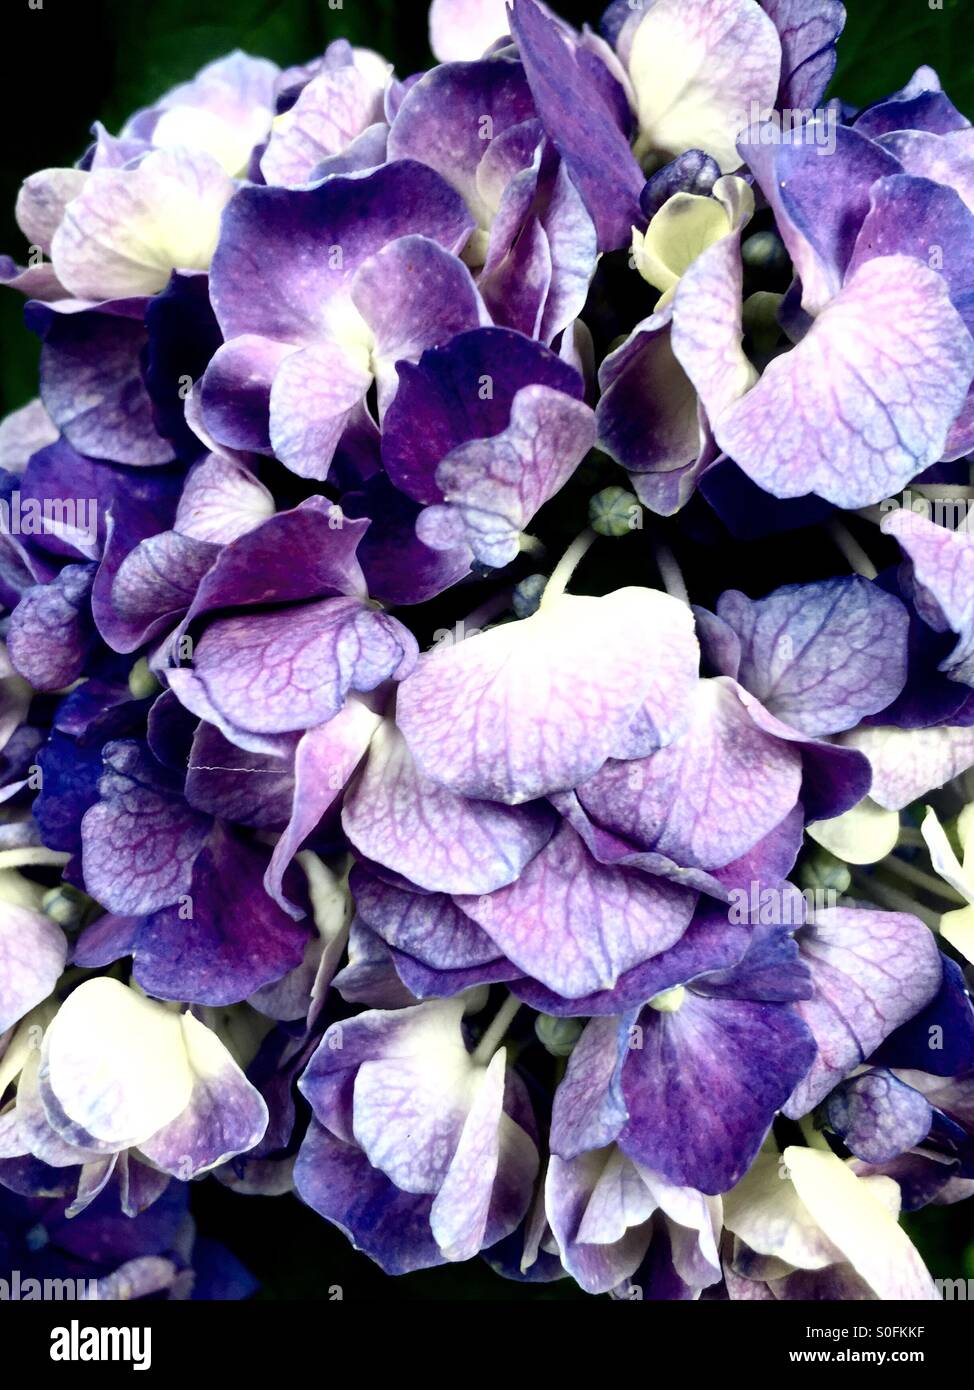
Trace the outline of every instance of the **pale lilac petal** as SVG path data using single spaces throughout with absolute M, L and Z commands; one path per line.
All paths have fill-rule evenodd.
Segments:
M 739 168 L 741 161 L 735 142 L 752 109 L 771 109 L 778 93 L 781 64 L 781 44 L 773 22 L 754 0 L 711 0 L 687 7 L 681 0 L 656 0 L 633 34 L 628 59 L 629 74 L 636 94 L 640 133 L 637 151 L 673 158 L 691 149 L 701 149 L 715 158 L 724 174 Z
M 243 463 L 222 454 L 210 454 L 189 471 L 177 509 L 174 528 L 179 533 L 193 540 L 223 545 L 231 542 L 255 528 L 274 514 L 274 501 L 269 491 Z
M 40 400 L 36 398 L 26 405 L 6 416 L 0 423 L 0 466 L 6 471 L 18 475 L 22 474 L 33 454 L 53 443 L 59 438 L 59 431 Z
M 207 269 L 218 240 L 221 213 L 233 194 L 233 183 L 213 158 L 207 154 L 182 148 L 151 152 L 136 168 L 102 169 L 89 175 L 80 194 L 69 203 L 52 243 L 52 259 L 59 278 L 71 293 L 82 299 L 103 300 L 156 293 L 165 287 L 173 269 Z
M 569 1059 L 565 1075 L 555 1093 L 552 1115 L 551 1152 L 565 1159 L 572 1159 L 588 1150 L 601 1148 L 614 1140 L 627 1120 L 628 1110 L 621 1090 L 621 1072 L 626 1053 L 626 1029 L 619 1017 L 595 1017 L 589 1022 Z
M 307 182 L 322 160 L 342 152 L 369 127 L 382 119 L 384 86 L 373 81 L 370 74 L 352 64 L 345 67 L 322 72 L 304 87 L 293 107 L 275 122 L 270 140 L 260 162 L 260 168 L 266 182 L 291 187 Z
M 397 388 L 396 364 L 400 361 L 417 361 L 425 350 L 450 341 L 456 334 L 489 324 L 490 320 L 467 266 L 427 236 L 412 235 L 392 241 L 361 266 L 352 282 L 350 298 L 374 334 L 375 342 L 372 359 L 378 387 L 380 419 Z
M 939 667 L 954 679 L 970 684 L 974 678 L 974 538 L 966 531 L 938 525 L 915 512 L 898 510 L 883 517 L 882 530 L 896 539 L 909 560 L 913 585 L 919 590 L 916 596 L 921 615 L 940 629 L 944 624 L 958 634 L 959 640 L 954 650 Z
M 545 1182 L 545 1209 L 565 1267 L 586 1293 L 605 1294 L 632 1277 L 642 1262 L 652 1238 L 652 1229 L 648 1224 L 656 1205 L 632 1162 L 616 1148 L 581 1154 L 568 1162 L 552 1154 Z
M 734 589 L 723 593 L 716 613 L 740 639 L 741 654 L 736 677 L 774 715 L 809 736 L 836 733 L 858 724 L 862 718 L 885 708 L 899 695 L 906 681 L 909 616 L 901 601 L 859 576 L 806 585 L 789 585 L 756 602 Z
M 72 168 L 48 168 L 29 176 L 24 182 L 18 194 L 15 213 L 18 226 L 29 243 L 50 256 L 52 239 L 61 223 L 67 204 L 83 190 L 88 176 L 83 170 Z
M 564 823 L 513 884 L 485 897 L 459 897 L 458 904 L 487 932 L 504 954 L 527 974 L 567 998 L 576 998 L 615 987 L 620 975 L 672 946 L 683 934 L 693 914 L 696 895 L 660 879 L 629 869 L 598 864 L 569 824 Z
M 51 1093 L 70 1121 L 101 1143 L 123 1148 L 144 1141 L 183 1111 L 191 1096 L 193 1076 L 183 1041 L 181 1016 L 113 979 L 102 977 L 83 982 L 61 1006 L 45 1036 L 46 1069 Z
M 864 727 L 842 735 L 840 741 L 846 747 L 857 751 L 868 758 L 872 771 L 871 798 L 886 810 L 899 811 L 920 797 L 937 788 L 974 765 L 974 728 L 946 725 L 913 730 L 882 726 Z
M 431 1230 L 446 1259 L 457 1261 L 472 1258 L 483 1246 L 492 1208 L 497 1199 L 495 1184 L 500 1180 L 513 1204 L 504 1224 L 507 1229 L 498 1230 L 496 1220 L 490 1236 L 500 1239 L 516 1226 L 528 1204 L 539 1165 L 535 1145 L 521 1127 L 503 1111 L 506 1075 L 506 1052 L 500 1048 L 476 1083 L 476 1090 L 448 1170 L 434 1200 L 430 1214 Z
M 397 620 L 356 598 L 333 598 L 291 609 L 214 619 L 208 626 L 193 651 L 194 674 L 209 703 L 220 711 L 225 722 L 259 733 L 278 734 L 307 729 L 332 719 L 342 707 L 349 690 L 368 691 L 410 666 L 415 657 L 415 639 Z
M 515 395 L 509 427 L 500 435 L 486 440 L 473 440 L 452 451 L 436 468 L 436 482 L 444 497 L 444 504 L 422 513 L 417 523 L 417 535 L 428 544 L 434 544 L 435 523 L 448 514 L 454 544 L 465 543 L 479 562 L 498 569 L 518 557 L 521 534 L 544 503 L 561 490 L 595 442 L 595 415 L 585 403 L 544 386 L 527 386 Z
M 374 738 L 366 767 L 345 800 L 342 820 L 348 837 L 360 852 L 428 891 L 486 893 L 514 880 L 549 838 L 555 817 L 548 807 L 513 807 L 463 797 L 423 776 L 400 732 L 387 723 Z
M 802 773 L 799 752 L 757 727 L 733 686 L 722 678 L 698 683 L 691 725 L 674 743 L 644 759 L 628 763 L 611 762 L 577 790 L 582 805 L 598 823 L 646 849 L 653 849 L 688 867 L 716 868 L 741 857 L 785 818 L 799 799 Z
M 8 901 L 0 904 L 0 1034 L 12 1027 L 33 1008 L 47 997 L 55 987 L 64 967 L 67 951 L 67 942 L 61 929 L 46 915 Z
M 303 910 L 284 896 L 283 877 L 294 856 L 333 803 L 338 799 L 365 753 L 373 736 L 381 721 L 364 702 L 351 698 L 332 720 L 309 730 L 302 736 L 295 751 L 293 809 L 286 828 L 275 846 L 264 882 L 268 892 L 280 906 L 292 916 L 302 916 Z
M 267 1107 L 261 1095 L 247 1079 L 218 1037 L 188 1012 L 180 1018 L 188 1062 L 193 1074 L 192 1088 L 187 1104 L 181 1113 L 140 1145 L 140 1152 L 155 1165 L 183 1181 L 187 1181 L 231 1158 L 256 1146 L 264 1135 L 268 1121 Z
M 817 1105 L 839 1081 L 866 1059 L 890 1033 L 928 1004 L 941 986 L 942 964 L 934 935 L 917 919 L 906 914 L 862 909 L 834 908 L 816 913 L 815 925 L 802 928 L 798 935 L 801 952 L 813 978 L 813 997 L 794 1005 L 816 1039 L 819 1051 L 806 1078 L 795 1088 L 784 1112 L 797 1119 Z
M 176 789 L 163 783 L 162 770 L 136 742 L 107 743 L 104 751 L 105 771 L 99 786 L 100 800 L 85 813 L 82 823 L 83 863 L 85 882 L 90 893 L 109 910 L 123 915 L 142 914 L 171 903 L 190 890 L 193 864 L 210 830 L 210 820 L 189 807 Z
M 754 385 L 758 375 L 743 351 L 742 309 L 743 271 L 740 250 L 740 234 L 753 209 L 753 196 L 741 180 L 719 179 L 714 190 L 729 213 L 731 231 L 697 257 L 679 281 L 673 302 L 672 351 L 698 392 L 712 422 Z
M 372 380 L 367 354 L 353 355 L 339 344 L 325 342 L 304 348 L 285 357 L 275 374 L 269 400 L 269 437 L 275 453 L 286 466 L 299 476 L 322 481 L 327 478 L 334 454 L 346 426 L 356 408 L 364 398 Z
M 439 63 L 450 63 L 478 58 L 496 41 L 508 33 L 509 23 L 506 0 L 432 0 L 429 12 L 430 46 Z
M 562 595 L 532 616 L 427 654 L 399 691 L 398 722 L 422 771 L 444 786 L 466 795 L 516 803 L 572 787 L 594 773 L 620 744 L 638 711 L 657 686 L 657 623 L 666 622 L 678 601 L 656 591 L 628 588 L 601 598 Z M 580 653 L 597 653 L 597 665 L 580 661 Z
M 774 360 L 755 387 L 714 425 L 719 444 L 758 485 L 779 498 L 797 497 L 812 492 L 844 508 L 865 506 L 892 495 L 942 455 L 949 430 L 966 397 L 974 371 L 974 342 L 950 301 L 943 277 L 908 257 L 898 255 L 871 260 L 860 267 L 797 347 Z

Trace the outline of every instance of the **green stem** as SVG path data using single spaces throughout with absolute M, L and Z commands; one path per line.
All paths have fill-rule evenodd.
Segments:
M 665 543 L 657 543 L 654 552 L 654 557 L 665 589 L 668 594 L 689 606 L 690 602 L 688 590 L 681 570 L 670 548 Z
M 487 1065 L 502 1043 L 510 1025 L 521 1006 L 521 1001 L 515 998 L 511 993 L 500 1008 L 478 1043 L 472 1057 L 475 1064 Z
M 597 536 L 594 530 L 587 528 L 576 539 L 565 553 L 552 573 L 545 587 L 540 605 L 541 609 L 563 595 L 575 571 Z
M 844 524 L 835 518 L 827 523 L 826 528 L 831 538 L 850 566 L 856 573 L 869 580 L 873 580 L 877 577 L 878 571 L 864 550 L 852 535 Z

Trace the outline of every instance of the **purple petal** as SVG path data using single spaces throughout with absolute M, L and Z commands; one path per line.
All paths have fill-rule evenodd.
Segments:
M 242 334 L 221 345 L 210 361 L 202 378 L 200 401 L 203 421 L 208 430 L 224 447 L 270 453 L 270 394 L 275 375 L 285 358 L 295 353 L 292 345 L 253 334 Z
M 263 878 L 268 862 L 267 852 L 223 832 L 217 832 L 196 859 L 188 892 L 179 904 L 154 913 L 141 924 L 135 944 L 135 978 L 145 991 L 157 997 L 217 1006 L 240 1002 L 301 964 L 310 935 L 307 925 L 293 921 L 264 891 Z M 289 892 L 298 887 L 288 881 Z
M 718 616 L 740 637 L 741 659 L 736 678 L 777 717 L 808 735 L 832 734 L 857 725 L 863 717 L 885 708 L 900 694 L 906 679 L 906 651 L 909 620 L 905 605 L 871 583 L 856 576 L 806 585 L 788 585 L 756 603 L 737 591 L 725 591 L 718 604 Z
M 116 651 L 126 653 L 135 651 L 157 635 L 173 628 L 191 605 L 201 580 L 210 569 L 219 554 L 219 546 L 190 538 L 169 530 L 140 542 L 122 561 L 112 582 L 110 603 L 99 604 L 97 617 L 100 635 Z
M 94 639 L 90 614 L 89 599 L 95 572 L 94 565 L 67 565 L 52 583 L 34 586 L 26 591 L 10 618 L 7 640 L 10 657 L 17 670 L 37 691 L 57 690 L 71 684 L 81 673 Z
M 569 169 L 595 223 L 602 252 L 618 249 L 629 242 L 632 225 L 640 222 L 639 196 L 645 181 L 601 81 L 582 57 L 582 50 L 534 0 L 515 0 L 511 18 L 511 27 L 542 123 Z
M 560 491 L 595 442 L 594 414 L 586 404 L 544 386 L 529 386 L 518 392 L 512 404 L 510 425 L 503 433 L 488 440 L 474 440 L 450 452 L 436 468 L 436 483 L 444 497 L 444 505 L 427 509 L 417 523 L 417 535 L 438 550 L 453 547 L 434 544 L 434 537 L 441 527 L 454 536 L 454 542 L 468 545 L 477 561 L 498 569 L 518 557 L 521 534 L 544 503 Z
M 350 699 L 331 721 L 307 731 L 298 742 L 294 759 L 294 790 L 293 807 L 286 828 L 275 846 L 264 882 L 268 892 L 284 911 L 295 917 L 303 916 L 303 909 L 285 899 L 283 887 L 284 876 L 294 856 L 342 792 L 368 748 L 373 735 L 381 721 L 364 702 Z
M 280 513 L 224 548 L 199 587 L 188 617 L 192 620 L 222 609 L 317 599 L 340 595 L 365 597 L 367 589 L 355 552 L 369 522 L 350 520 L 323 497 L 311 497 L 291 511 Z
M 421 507 L 397 489 L 384 473 L 367 482 L 362 490 L 343 495 L 342 506 L 347 515 L 370 517 L 371 523 L 358 552 L 371 596 L 390 607 L 422 603 L 464 579 L 471 567 L 471 555 L 465 545 L 442 551 L 432 549 L 421 541 L 416 534 L 416 523 Z
M 147 341 L 142 319 L 144 300 L 62 312 L 35 305 L 30 310 L 29 324 L 44 340 L 41 361 L 41 397 L 48 412 L 73 447 L 87 456 L 142 467 L 166 463 L 175 456 L 171 443 L 159 435 L 154 424 L 152 404 L 142 374 L 140 355 Z
M 688 992 L 676 1012 L 664 1013 L 650 1007 L 641 1013 L 642 1046 L 630 1049 L 622 1074 L 622 1088 L 630 1116 L 618 1140 L 626 1153 L 675 1182 L 708 1193 L 724 1192 L 741 1178 L 757 1154 L 774 1117 L 814 1059 L 814 1041 L 790 1006 L 730 999 L 703 999 Z
M 202 722 L 196 728 L 186 766 L 185 794 L 188 802 L 196 810 L 211 816 L 259 828 L 275 827 L 286 823 L 291 813 L 294 793 L 294 759 L 283 756 L 264 755 L 244 750 L 231 743 L 212 725 Z
M 366 766 L 345 800 L 342 822 L 350 841 L 362 853 L 421 887 L 433 892 L 486 893 L 514 880 L 550 837 L 554 816 L 545 806 L 513 807 L 463 797 L 423 776 L 400 732 L 387 723 L 374 738 Z
M 458 898 L 458 905 L 485 930 L 504 954 L 527 974 L 563 996 L 574 999 L 615 987 L 621 975 L 671 947 L 682 936 L 693 914 L 696 896 L 665 881 L 633 870 L 599 864 L 586 849 L 579 835 L 565 823 L 526 867 L 514 883 L 484 898 Z
M 22 475 L 32 456 L 39 451 L 57 442 L 60 433 L 38 397 L 0 420 L 0 466 L 7 472 Z
M 886 1070 L 874 1068 L 844 1083 L 831 1094 L 827 1102 L 826 1113 L 830 1127 L 837 1132 L 854 1155 L 868 1163 L 885 1163 L 920 1144 L 929 1132 L 933 1116 L 932 1108 L 924 1096 Z
M 830 81 L 836 65 L 836 43 L 845 25 L 846 11 L 838 0 L 762 0 L 762 7 L 778 28 L 782 49 L 781 81 L 776 105 L 781 109 L 798 110 L 814 109 L 821 100 Z
M 67 952 L 67 943 L 62 931 L 47 915 L 6 901 L 0 908 L 0 1033 L 10 1029 L 52 992 L 64 968 Z
M 816 913 L 815 924 L 799 932 L 800 949 L 813 978 L 814 997 L 795 1006 L 815 1038 L 819 1051 L 806 1078 L 797 1086 L 784 1111 L 795 1119 L 810 1111 L 839 1081 L 870 1055 L 889 1034 L 926 1005 L 939 989 L 943 971 L 935 939 L 923 924 L 910 915 L 870 910 L 835 908 Z
M 259 1092 L 252 1086 L 217 1036 L 189 1013 L 181 1018 L 187 1054 L 194 1077 L 189 1103 L 177 1117 L 140 1145 L 140 1152 L 161 1170 L 187 1181 L 241 1153 L 253 1148 L 263 1136 L 268 1124 L 268 1109 Z
M 388 153 L 390 160 L 415 159 L 435 170 L 462 195 L 481 228 L 488 228 L 494 208 L 484 201 L 478 178 L 478 170 L 505 134 L 536 115 L 522 65 L 502 58 L 479 62 L 450 62 L 425 74 L 407 93 L 390 130 Z M 507 22 L 506 13 L 502 13 L 499 34 Z
M 400 387 L 383 423 L 382 460 L 395 486 L 418 502 L 430 504 L 444 500 L 434 478 L 440 461 L 462 444 L 499 435 L 507 428 L 515 396 L 526 385 L 545 386 L 580 400 L 584 386 L 578 373 L 543 346 L 509 329 L 485 328 L 458 335 L 449 345 L 425 352 L 417 365 L 403 363 L 399 370 Z
M 353 413 L 363 400 L 371 382 L 371 374 L 366 365 L 337 344 L 327 342 L 306 347 L 285 357 L 276 373 L 270 394 L 269 411 L 269 433 L 274 452 L 291 471 L 302 477 L 323 480 L 327 477 L 336 448 Z
M 948 432 L 966 397 L 974 371 L 974 343 L 949 299 L 943 278 L 911 258 L 895 255 L 863 263 L 797 347 L 772 362 L 756 386 L 714 425 L 718 442 L 757 484 L 778 497 L 797 497 L 811 491 L 849 510 L 891 496 L 943 454 Z
M 503 1049 L 496 1053 L 479 1081 L 448 1170 L 434 1200 L 430 1216 L 432 1233 L 447 1259 L 456 1261 L 473 1257 L 483 1248 L 510 1234 L 522 1220 L 529 1204 L 538 1168 L 538 1156 L 534 1144 L 521 1127 L 503 1112 L 506 1075 L 506 1054 Z
M 566 1269 L 587 1293 L 607 1293 L 632 1277 L 642 1263 L 654 1234 L 649 1222 L 656 1204 L 631 1161 L 615 1147 L 598 1152 L 582 1154 L 568 1163 L 554 1155 L 550 1159 L 545 1188 L 545 1208 Z
M 123 915 L 143 914 L 174 902 L 189 891 L 193 864 L 210 831 L 210 820 L 191 809 L 164 777 L 162 768 L 135 742 L 107 743 L 104 750 L 105 772 L 99 787 L 101 799 L 85 813 L 82 823 L 83 867 L 87 890 L 110 911 Z
M 374 1259 L 387 1274 L 401 1274 L 446 1262 L 432 1235 L 429 1222 L 432 1197 L 428 1194 L 413 1195 L 400 1191 L 385 1175 L 372 1167 L 358 1146 L 341 1141 L 313 1120 L 301 1147 L 293 1172 L 297 1194 L 322 1216 L 338 1226 L 354 1247 Z
M 458 251 L 467 239 L 472 223 L 460 197 L 434 171 L 409 160 L 389 164 L 363 177 L 337 177 L 303 190 L 248 186 L 238 191 L 227 210 L 211 272 L 211 296 L 220 326 L 227 339 L 247 333 L 301 346 L 330 336 L 331 317 L 339 304 L 346 305 L 349 282 L 359 266 L 391 240 L 413 233 L 431 237 L 449 251 Z
M 739 858 L 782 821 L 798 801 L 801 782 L 799 753 L 758 728 L 731 686 L 722 679 L 699 682 L 690 728 L 674 743 L 647 758 L 629 763 L 611 762 L 578 790 L 581 804 L 597 822 L 646 849 L 652 849 L 690 867 L 715 868 Z
M 466 795 L 516 803 L 568 789 L 592 775 L 619 746 L 642 705 L 660 688 L 655 628 L 669 622 L 676 600 L 654 591 L 630 588 L 599 598 L 562 595 L 534 615 L 427 654 L 398 692 L 398 721 L 421 771 L 446 787 Z M 580 666 L 579 652 L 599 651 L 598 669 Z M 666 719 L 668 702 L 684 697 L 668 687 L 659 719 Z
M 900 810 L 928 792 L 941 786 L 974 764 L 974 728 L 941 725 L 924 729 L 902 729 L 895 727 L 863 727 L 843 735 L 841 740 L 847 751 L 856 751 L 867 759 L 872 772 L 871 784 L 867 788 L 872 799 L 887 810 Z
M 409 667 L 415 658 L 415 640 L 399 622 L 356 598 L 333 598 L 291 609 L 217 618 L 209 624 L 194 650 L 193 685 L 202 689 L 208 707 L 217 708 L 224 722 L 259 733 L 277 734 L 308 729 L 332 719 L 341 709 L 350 690 L 368 691 Z M 178 696 L 193 707 L 188 682 L 172 682 Z
M 776 222 L 802 283 L 802 306 L 811 313 L 819 311 L 839 292 L 850 261 L 858 232 L 869 210 L 871 189 L 877 178 L 902 172 L 894 156 L 856 131 L 841 125 L 828 133 L 835 139 L 834 152 L 826 159 L 812 138 L 818 127 L 798 128 L 789 139 L 782 139 L 782 132 L 761 126 L 752 127 L 740 142 L 741 151 L 775 213 Z M 769 141 L 768 134 L 773 132 L 777 138 Z
M 626 469 L 638 475 L 658 472 L 667 474 L 694 464 L 700 454 L 702 442 L 697 393 L 673 351 L 669 313 L 654 315 L 636 325 L 627 341 L 606 357 L 598 374 L 602 393 L 597 410 L 599 445 Z
M 489 324 L 490 320 L 468 269 L 460 260 L 428 237 L 410 234 L 389 243 L 358 268 L 351 285 L 351 299 L 374 334 L 373 364 L 377 382 L 380 419 L 397 388 L 396 364 L 400 361 L 417 361 L 426 349 L 450 341 L 456 334 Z
M 439 971 L 465 969 L 497 961 L 499 954 L 498 947 L 484 931 L 446 894 L 409 892 L 386 883 L 358 865 L 352 872 L 350 884 L 357 911 L 361 919 L 390 946 Z
M 511 982 L 511 991 L 533 1008 L 559 1016 L 617 1016 L 622 1012 L 639 1006 L 648 998 L 712 971 L 728 970 L 740 961 L 748 945 L 748 929 L 728 922 L 727 914 L 700 909 L 676 945 L 622 975 L 614 990 L 597 992 L 579 999 L 568 999 L 533 980 L 518 979 Z

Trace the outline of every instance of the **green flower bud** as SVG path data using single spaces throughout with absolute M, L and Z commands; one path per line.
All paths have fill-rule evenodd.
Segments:
M 786 273 L 790 265 L 789 256 L 782 240 L 776 232 L 771 230 L 764 230 L 747 237 L 742 244 L 741 252 L 743 263 L 749 270 L 776 275 Z
M 93 902 L 89 897 L 71 885 L 63 883 L 47 891 L 41 902 L 43 912 L 63 928 L 70 930 L 79 928 Z
M 649 1001 L 649 1006 L 661 1013 L 674 1013 L 678 1011 L 684 1002 L 686 990 L 682 984 L 661 992 Z
M 566 1057 L 570 1055 L 580 1036 L 584 1025 L 581 1019 L 569 1017 L 557 1017 L 546 1014 L 539 1014 L 535 1020 L 535 1032 L 540 1042 L 551 1055 L 558 1057 Z
M 851 875 L 848 865 L 820 846 L 802 864 L 799 870 L 799 881 L 802 889 L 817 892 L 833 892 L 840 895 L 847 893 L 851 883 Z
M 620 537 L 643 528 L 643 509 L 635 495 L 620 487 L 614 486 L 605 489 L 593 496 L 589 505 L 589 525 L 600 535 L 610 537 Z
M 162 691 L 162 686 L 150 669 L 146 658 L 142 657 L 134 665 L 129 673 L 128 684 L 129 690 L 133 698 L 137 700 L 146 699 Z

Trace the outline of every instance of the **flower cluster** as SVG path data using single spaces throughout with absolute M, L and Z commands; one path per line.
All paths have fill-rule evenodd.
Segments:
M 974 537 L 956 521 L 974 492 L 974 131 L 928 68 L 863 112 L 825 98 L 845 13 L 835 0 L 613 0 L 598 32 L 573 30 L 538 0 L 433 0 L 433 69 L 400 79 L 380 56 L 339 41 L 301 69 L 231 53 L 91 145 L 76 166 L 29 177 L 16 207 L 29 252 L 0 266 L 42 342 L 39 398 L 0 424 L 0 758 L 0 1173 L 4 1261 L 96 1278 L 102 1295 L 242 1296 L 251 1284 L 227 1254 L 193 1248 L 187 1185 L 206 1174 L 243 1193 L 296 1194 L 391 1275 L 480 1255 L 503 1276 L 642 1298 L 935 1298 L 936 1288 L 897 1216 L 974 1192 L 974 1017 L 963 970 L 974 957 L 974 825 L 964 773 L 974 765 Z

